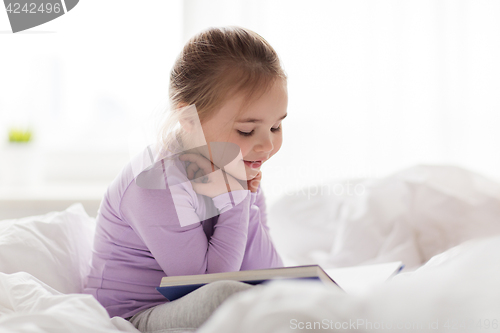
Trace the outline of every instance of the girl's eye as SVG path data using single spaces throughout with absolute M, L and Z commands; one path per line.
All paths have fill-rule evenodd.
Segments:
M 279 132 L 281 129 L 281 125 L 276 128 L 271 128 L 271 131 L 274 132 Z
M 241 135 L 244 136 L 250 136 L 252 135 L 254 131 L 253 130 L 250 132 L 243 132 L 238 130 L 237 132 Z
M 249 132 L 245 132 L 237 130 L 238 133 L 243 136 L 248 137 L 252 135 L 254 131 L 255 130 L 253 130 Z M 279 132 L 281 129 L 281 124 L 279 127 L 275 128 L 271 128 L 271 131 L 274 132 Z

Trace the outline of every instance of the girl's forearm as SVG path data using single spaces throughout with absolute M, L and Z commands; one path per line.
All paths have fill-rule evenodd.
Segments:
M 207 256 L 207 268 L 206 273 L 214 273 L 240 270 L 243 260 L 247 243 L 251 198 L 247 190 L 243 196 L 237 199 L 238 203 L 232 207 L 231 198 L 227 193 L 218 197 L 214 198 L 214 203 L 221 212 L 214 228 L 214 232 L 208 243 Z
M 283 267 L 283 262 L 272 241 L 267 224 L 265 204 L 263 202 L 262 192 L 258 191 L 258 196 L 255 192 L 251 195 L 256 198 L 256 202 L 252 204 L 250 211 L 250 217 L 247 241 L 244 258 L 242 263 L 241 270 L 261 269 L 277 267 Z

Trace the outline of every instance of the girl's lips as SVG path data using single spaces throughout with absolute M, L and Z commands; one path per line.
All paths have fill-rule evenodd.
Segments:
M 260 167 L 262 163 L 262 161 L 248 161 L 244 160 L 245 165 L 251 168 L 254 168 L 255 169 Z

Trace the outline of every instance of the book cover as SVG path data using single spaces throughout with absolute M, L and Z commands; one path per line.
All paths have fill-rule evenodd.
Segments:
M 170 301 L 177 299 L 191 292 L 208 283 L 221 280 L 234 280 L 255 285 L 263 283 L 267 281 L 279 279 L 309 279 L 321 281 L 326 284 L 338 286 L 334 280 L 318 265 L 306 265 L 302 266 L 285 267 L 265 269 L 230 272 L 180 276 L 163 277 L 160 286 L 155 289 Z
M 390 263 L 350 267 L 344 268 L 323 270 L 319 265 L 306 265 L 254 270 L 194 275 L 176 276 L 166 277 L 162 278 L 160 286 L 155 289 L 170 301 L 177 299 L 195 290 L 208 283 L 221 280 L 233 280 L 256 285 L 272 280 L 281 279 L 310 279 L 320 281 L 327 285 L 333 285 L 345 291 L 350 292 L 355 284 L 363 279 L 369 279 L 372 285 L 388 279 L 401 271 L 404 266 L 401 262 L 394 262 Z M 341 283 L 333 279 L 336 275 L 340 279 Z

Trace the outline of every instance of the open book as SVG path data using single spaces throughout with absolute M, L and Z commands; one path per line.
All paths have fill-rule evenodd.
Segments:
M 398 273 L 403 267 L 402 262 L 394 262 L 386 264 L 361 266 L 326 270 L 330 273 L 325 272 L 319 265 L 307 265 L 276 268 L 217 273 L 196 275 L 174 276 L 162 278 L 160 286 L 155 288 L 169 300 L 172 301 L 185 295 L 208 283 L 221 280 L 232 280 L 239 281 L 251 284 L 259 284 L 267 281 L 281 279 L 308 279 L 319 280 L 325 284 L 340 287 L 342 290 L 342 285 L 334 281 L 336 270 L 342 279 L 349 282 L 349 269 L 351 269 L 351 275 L 352 279 L 356 279 L 359 274 L 371 276 L 375 276 L 379 279 L 383 278 L 385 280 Z
M 361 293 L 365 292 L 375 285 L 383 283 L 397 274 L 405 267 L 400 261 L 398 262 L 391 262 L 379 264 L 362 265 L 349 267 L 335 268 L 325 270 L 328 275 L 334 277 L 337 284 L 345 291 L 350 294 Z

